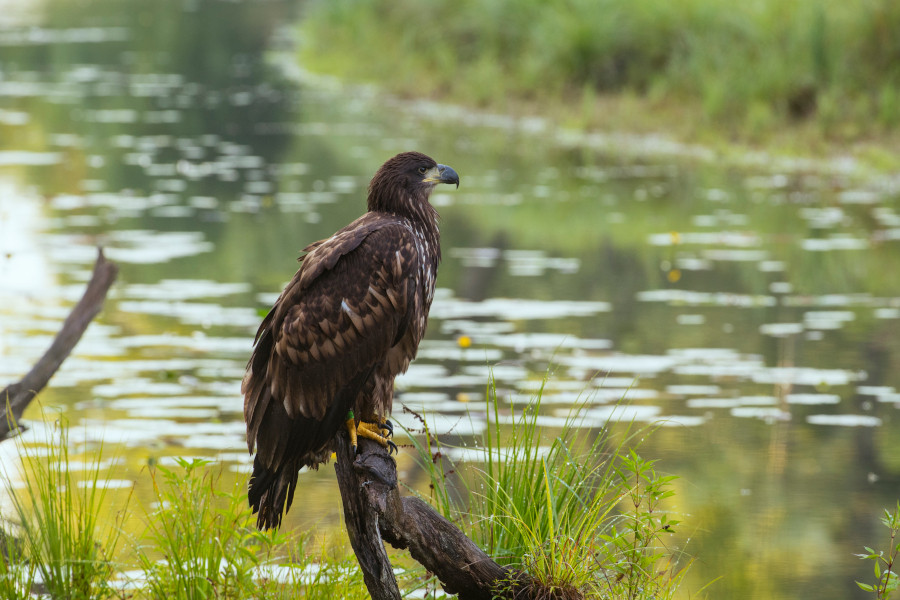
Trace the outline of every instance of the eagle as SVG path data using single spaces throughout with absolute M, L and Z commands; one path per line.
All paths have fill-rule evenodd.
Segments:
M 435 287 L 435 278 L 441 257 L 437 211 L 428 201 L 438 183 L 460 184 L 456 171 L 419 152 L 404 152 L 389 159 L 378 170 L 368 186 L 367 212 L 328 238 L 312 243 L 304 249 L 300 267 L 259 326 L 242 385 L 248 449 L 255 457 L 247 495 L 260 529 L 277 528 L 292 502 L 301 467 L 315 469 L 330 458 L 332 441 L 341 427 L 347 427 L 354 453 L 358 436 L 369 437 L 392 450 L 390 416 L 395 376 L 406 371 L 424 334 Z

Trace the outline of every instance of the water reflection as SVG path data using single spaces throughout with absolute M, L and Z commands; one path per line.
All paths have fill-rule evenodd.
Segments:
M 540 422 L 552 429 L 565 423 L 570 407 L 588 402 L 580 421 L 592 429 L 621 420 L 663 424 L 645 445 L 663 469 L 682 476 L 673 509 L 686 513 L 688 549 L 701 555 L 690 576 L 698 585 L 721 575 L 713 593 L 721 597 L 773 598 L 854 596 L 853 579 L 867 576 L 851 553 L 875 542 L 879 507 L 892 504 L 900 479 L 894 440 L 898 434 L 900 289 L 891 274 L 899 271 L 897 183 L 888 178 L 855 179 L 848 167 L 749 158 L 744 165 L 725 167 L 706 161 L 709 152 L 649 138 L 557 131 L 547 123 L 385 98 L 299 73 L 282 24 L 294 19 L 294 4 L 277 0 L 242 2 L 166 0 L 140 6 L 121 0 L 46 3 L 30 22 L 0 27 L 0 379 L 12 382 L 41 354 L 87 280 L 98 243 L 123 269 L 106 309 L 43 396 L 73 419 L 79 451 L 90 451 L 101 438 L 122 447 L 125 465 L 109 477 L 132 478 L 142 465 L 183 454 L 219 457 L 236 472 L 247 472 L 239 384 L 257 323 L 295 267 L 300 248 L 358 216 L 367 179 L 386 156 L 412 147 L 453 159 L 466 181 L 458 193 L 433 197 L 442 214 L 445 256 L 427 338 L 409 372 L 398 379 L 397 422 L 414 430 L 418 422 L 401 405 L 429 414 L 432 428 L 462 442 L 485 427 L 483 393 L 491 368 L 507 420 L 508 405 L 527 402 L 550 366 Z M 332 476 L 327 469 L 304 475 L 308 512 L 289 516 L 294 526 L 336 519 Z M 405 451 L 398 465 L 411 486 L 421 477 Z

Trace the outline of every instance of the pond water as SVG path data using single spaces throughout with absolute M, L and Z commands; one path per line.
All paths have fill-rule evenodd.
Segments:
M 249 472 L 239 387 L 256 326 L 295 268 L 300 250 L 361 214 L 369 177 L 384 160 L 400 150 L 420 149 L 459 171 L 461 188 L 440 190 L 432 199 L 442 215 L 443 261 L 428 331 L 416 361 L 397 382 L 396 421 L 415 425 L 400 405 L 429 413 L 435 430 L 461 441 L 484 428 L 484 391 L 491 371 L 503 401 L 524 404 L 550 369 L 543 399 L 545 423 L 552 428 L 585 398 L 584 425 L 599 428 L 609 419 L 661 424 L 640 449 L 664 471 L 679 476 L 672 506 L 685 524 L 672 542 L 696 557 L 686 590 L 721 577 L 709 591 L 716 598 L 864 598 L 853 581 L 870 578 L 870 568 L 852 554 L 887 541 L 877 518 L 900 494 L 900 178 L 861 174 L 849 160 L 817 163 L 753 155 L 725 160 L 709 150 L 673 144 L 666 139 L 573 132 L 536 119 L 477 113 L 441 104 L 400 100 L 309 74 L 296 61 L 296 6 L 277 0 L 156 0 L 152 3 L 105 0 L 4 1 L 0 35 L 0 383 L 19 379 L 44 350 L 88 280 L 98 244 L 122 269 L 105 309 L 41 398 L 48 420 L 65 413 L 79 451 L 92 452 L 102 438 L 120 459 L 110 478 L 137 482 L 137 502 L 150 498 L 142 466 L 180 456 L 218 457 L 235 475 Z M 333 472 L 303 474 L 304 494 L 287 519 L 290 527 L 322 526 L 339 519 Z M 406 450 L 400 457 L 401 474 L 412 486 L 422 480 Z M 5 467 L 16 460 L 12 443 L 0 446 Z M 40 440 L 40 410 L 26 414 Z

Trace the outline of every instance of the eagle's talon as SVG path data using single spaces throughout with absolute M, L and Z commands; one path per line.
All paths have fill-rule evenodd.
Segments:
M 357 454 L 358 446 L 355 444 L 351 444 L 350 449 L 351 447 L 351 459 L 355 458 Z
M 393 441 L 387 440 L 389 455 L 394 454 L 399 454 L 399 451 L 397 446 Z
M 385 437 L 392 437 L 394 434 L 394 430 L 393 425 L 390 420 L 385 420 L 381 425 L 383 430 L 386 430 L 388 433 L 383 436 Z

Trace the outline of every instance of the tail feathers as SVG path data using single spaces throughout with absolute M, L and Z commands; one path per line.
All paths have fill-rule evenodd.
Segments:
M 280 527 L 283 515 L 292 503 L 298 479 L 299 466 L 293 465 L 285 465 L 276 470 L 271 470 L 262 465 L 257 455 L 254 461 L 254 469 L 249 484 L 248 495 L 249 503 L 257 517 L 257 525 L 259 529 L 270 529 Z

